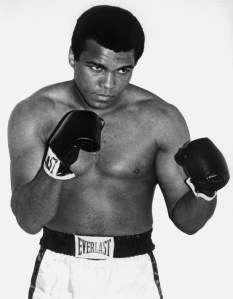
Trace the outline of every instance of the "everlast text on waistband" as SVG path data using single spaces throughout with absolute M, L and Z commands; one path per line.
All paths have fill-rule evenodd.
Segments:
M 76 249 L 76 253 L 75 256 L 77 257 L 88 258 L 107 259 L 113 257 L 114 245 L 114 239 L 111 237 L 97 237 L 79 236 L 75 236 Z

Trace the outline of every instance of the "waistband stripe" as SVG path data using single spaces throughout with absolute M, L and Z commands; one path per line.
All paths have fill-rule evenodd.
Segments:
M 75 256 L 80 258 L 99 259 L 107 259 L 114 258 L 129 257 L 143 254 L 152 252 L 155 247 L 151 239 L 152 229 L 144 233 L 136 235 L 111 237 L 87 236 L 78 235 L 70 234 L 54 231 L 44 227 L 43 230 L 43 235 L 40 241 L 41 247 L 59 253 Z

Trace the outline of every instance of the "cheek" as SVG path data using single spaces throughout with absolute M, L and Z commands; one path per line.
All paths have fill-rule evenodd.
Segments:
M 127 77 L 121 78 L 117 80 L 117 86 L 119 90 L 122 90 L 126 88 L 130 81 L 131 77 L 130 75 L 129 77 Z
M 96 78 L 95 78 L 86 72 L 75 72 L 75 80 L 79 88 L 86 90 L 90 90 L 94 88 L 97 84 L 97 82 Z

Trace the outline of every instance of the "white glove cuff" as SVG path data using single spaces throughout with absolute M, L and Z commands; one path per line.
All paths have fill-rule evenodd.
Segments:
M 196 192 L 195 187 L 191 181 L 191 178 L 188 178 L 186 181 L 187 185 L 189 186 L 196 197 L 198 198 L 200 197 L 207 201 L 210 201 L 214 199 L 217 193 L 216 190 L 213 196 L 211 197 L 207 196 L 207 195 L 202 193 Z
M 62 180 L 67 180 L 75 177 L 75 174 L 71 172 L 67 173 L 60 173 L 59 170 L 61 167 L 62 163 L 55 154 L 49 146 L 47 153 L 44 164 L 44 169 L 47 174 L 55 179 Z

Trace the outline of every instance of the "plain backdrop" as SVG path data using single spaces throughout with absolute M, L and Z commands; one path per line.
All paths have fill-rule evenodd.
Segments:
M 7 124 L 11 111 L 16 104 L 43 86 L 74 78 L 67 59 L 71 36 L 77 17 L 85 10 L 94 5 L 101 4 L 112 4 L 128 9 L 137 16 L 144 29 L 146 37 L 145 52 L 134 72 L 132 83 L 149 90 L 178 107 L 187 121 L 192 139 L 208 136 L 220 148 L 228 163 L 231 173 L 233 168 L 232 114 L 233 108 L 233 2 L 229 0 L 150 0 L 139 1 L 131 0 L 105 1 L 83 0 L 1 0 L 0 15 L 0 34 L 1 118 L 0 126 L 1 142 L 1 195 L 0 205 L 1 217 L 0 258 L 1 296 L 7 299 L 17 298 L 26 299 L 35 259 L 39 248 L 38 244 L 41 234 L 33 235 L 27 234 L 19 228 L 10 209 L 10 186 L 9 159 L 7 143 Z M 153 239 L 156 246 L 155 253 L 159 268 L 161 282 L 165 299 L 233 299 L 232 279 L 233 260 L 232 256 L 233 248 L 232 240 L 233 226 L 233 188 L 231 180 L 226 187 L 218 192 L 218 204 L 215 214 L 204 228 L 193 236 L 186 235 L 178 230 L 169 219 L 163 198 L 158 187 L 155 194 L 153 207 L 154 217 Z

